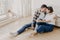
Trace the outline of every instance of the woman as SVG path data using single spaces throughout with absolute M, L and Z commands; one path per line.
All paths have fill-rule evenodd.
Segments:
M 50 6 L 49 6 L 46 11 L 47 13 L 46 18 L 45 16 L 44 20 L 37 20 L 37 25 L 34 32 L 31 34 L 33 36 L 37 34 L 38 33 L 50 32 L 53 31 L 55 23 L 56 18 L 55 20 L 56 16 L 53 12 L 53 8 Z

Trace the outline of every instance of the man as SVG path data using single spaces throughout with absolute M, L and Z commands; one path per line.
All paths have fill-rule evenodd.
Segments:
M 11 35 L 16 36 L 20 34 L 25 31 L 25 29 L 29 28 L 30 26 L 33 30 L 36 26 L 36 20 L 38 20 L 38 17 L 41 21 L 46 15 L 46 11 L 47 7 L 45 4 L 43 4 L 40 9 L 36 11 L 33 18 L 33 22 L 25 25 L 20 29 L 16 32 L 12 33 L 11 34 Z
M 35 13 L 33 19 L 33 23 L 32 27 L 36 28 L 35 27 L 36 25 L 36 21 L 39 19 L 42 20 L 46 15 L 46 11 L 47 7 L 44 3 L 39 10 L 35 11 Z

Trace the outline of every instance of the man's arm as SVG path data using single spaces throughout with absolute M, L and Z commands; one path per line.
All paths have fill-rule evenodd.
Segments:
M 39 15 L 38 11 L 35 11 L 35 13 L 33 17 L 33 22 L 37 22 L 36 21 L 39 16 Z M 34 23 L 32 23 L 31 27 L 32 25 L 32 29 L 34 29 Z

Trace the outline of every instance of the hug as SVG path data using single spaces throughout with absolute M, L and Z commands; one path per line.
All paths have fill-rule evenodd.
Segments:
M 13 33 L 11 33 L 11 35 L 16 36 L 22 33 L 28 28 L 34 29 L 32 30 L 34 31 L 30 34 L 35 35 L 38 33 L 39 33 L 52 32 L 54 28 L 56 20 L 56 16 L 54 12 L 53 14 L 54 11 L 52 7 L 50 6 L 48 6 L 44 4 L 36 11 L 35 10 L 35 14 L 34 14 L 32 22 L 25 25 L 17 31 Z

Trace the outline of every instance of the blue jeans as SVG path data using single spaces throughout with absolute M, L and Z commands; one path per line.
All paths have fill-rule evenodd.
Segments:
M 54 25 L 43 22 L 38 22 L 37 25 L 36 31 L 39 33 L 45 32 L 49 32 L 53 31 L 54 27 Z
M 19 34 L 20 34 L 26 30 L 24 29 L 26 29 L 32 26 L 30 25 L 33 23 L 31 23 L 24 25 L 24 26 L 16 32 Z M 34 26 L 33 24 L 34 28 L 36 25 L 36 21 L 33 21 Z

